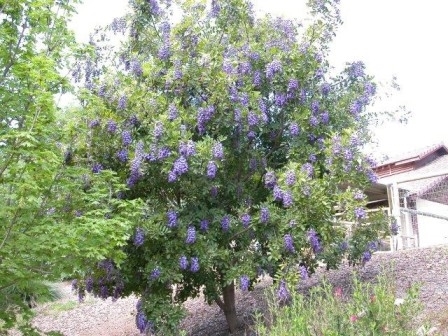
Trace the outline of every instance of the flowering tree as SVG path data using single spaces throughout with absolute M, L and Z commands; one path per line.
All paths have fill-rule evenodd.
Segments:
M 340 22 L 337 1 L 323 0 L 310 3 L 314 22 L 306 27 L 281 18 L 255 17 L 250 3 L 244 0 L 211 1 L 211 7 L 195 1 L 178 1 L 181 18 L 175 25 L 170 17 L 170 1 L 132 0 L 132 13 L 115 21 L 105 30 L 92 37 L 90 52 L 80 59 L 74 75 L 79 80 L 84 76 L 85 88 L 80 91 L 84 118 L 90 118 L 89 154 L 101 169 L 115 171 L 128 186 L 121 194 L 122 199 L 138 199 L 144 202 L 140 218 L 133 227 L 133 236 L 123 250 L 127 257 L 123 264 L 107 259 L 94 267 L 77 285 L 79 292 L 92 292 L 104 298 L 135 293 L 140 295 L 136 320 L 139 330 L 168 333 L 183 316 L 182 302 L 202 291 L 208 303 L 215 302 L 225 314 L 230 331 L 236 331 L 238 324 L 235 302 L 235 287 L 248 291 L 265 271 L 277 278 L 279 300 L 288 301 L 290 286 L 314 271 L 318 261 L 326 263 L 328 268 L 337 267 L 345 255 L 353 263 L 366 262 L 377 245 L 379 228 L 384 226 L 384 221 L 370 218 L 371 226 L 362 225 L 366 220 L 364 188 L 375 180 L 371 161 L 361 153 L 362 146 L 369 141 L 369 125 L 372 117 L 366 110 L 376 93 L 376 88 L 361 62 L 350 63 L 342 73 L 330 77 L 327 59 L 329 44 Z M 350 240 L 335 223 L 336 212 L 340 218 L 358 223 Z M 108 33 L 126 36 L 118 52 L 108 42 Z

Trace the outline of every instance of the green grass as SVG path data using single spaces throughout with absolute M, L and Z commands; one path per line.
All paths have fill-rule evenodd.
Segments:
M 79 305 L 79 303 L 75 301 L 67 301 L 63 302 L 55 302 L 51 303 L 45 307 L 44 312 L 45 314 L 52 315 L 56 315 L 62 312 L 73 310 L 75 308 Z

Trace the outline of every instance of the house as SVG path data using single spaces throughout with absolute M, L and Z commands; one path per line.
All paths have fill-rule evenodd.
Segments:
M 416 150 L 385 160 L 374 168 L 379 178 L 378 182 L 370 187 L 366 192 L 369 199 L 368 207 L 373 208 L 385 207 L 389 210 L 389 214 L 395 217 L 400 228 L 398 236 L 394 240 L 392 249 L 398 249 L 416 247 L 424 247 L 442 244 L 448 244 L 448 149 L 443 143 Z

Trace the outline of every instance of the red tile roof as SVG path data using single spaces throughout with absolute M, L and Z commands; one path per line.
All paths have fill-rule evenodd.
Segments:
M 401 154 L 386 160 L 378 164 L 376 168 L 389 165 L 394 165 L 411 162 L 418 161 L 435 152 L 440 149 L 444 150 L 446 155 L 448 152 L 448 147 L 445 146 L 444 143 L 439 143 L 439 144 L 428 146 Z

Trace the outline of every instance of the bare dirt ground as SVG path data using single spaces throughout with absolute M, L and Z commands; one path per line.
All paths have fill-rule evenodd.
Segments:
M 430 320 L 432 326 L 437 326 L 437 332 L 441 335 L 448 335 L 448 246 L 420 249 L 375 254 L 370 262 L 363 267 L 357 269 L 361 278 L 365 281 L 375 281 L 376 276 L 383 270 L 393 268 L 393 275 L 397 290 L 397 298 L 401 298 L 408 287 L 415 282 L 421 283 L 420 298 L 424 305 L 424 313 L 415 319 L 419 321 Z M 62 283 L 58 285 L 64 296 L 59 300 L 36 308 L 36 316 L 33 324 L 44 331 L 58 331 L 67 336 L 135 336 L 140 335 L 135 326 L 135 309 L 136 297 L 131 297 L 113 302 L 109 300 L 104 301 L 90 297 L 86 297 L 86 302 L 79 304 L 71 291 L 69 283 Z M 186 330 L 188 335 L 193 336 L 215 335 L 220 336 L 228 335 L 224 316 L 216 305 L 209 306 L 200 298 L 188 300 L 185 304 L 188 311 L 188 315 L 182 324 L 182 329 Z M 250 329 L 254 313 L 266 311 L 265 289 L 272 285 L 272 279 L 264 278 L 251 293 L 237 293 L 237 311 L 244 325 L 236 335 L 238 336 L 255 334 Z M 309 279 L 301 283 L 298 290 L 304 293 L 312 287 L 318 284 L 325 277 L 335 286 L 340 286 L 345 291 L 349 291 L 352 275 L 354 268 L 344 264 L 339 270 L 331 271 L 320 270 Z

